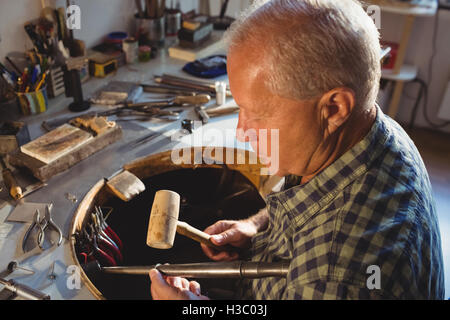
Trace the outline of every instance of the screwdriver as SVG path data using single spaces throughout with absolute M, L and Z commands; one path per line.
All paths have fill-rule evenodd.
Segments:
M 18 200 L 22 198 L 23 196 L 22 190 L 20 186 L 17 183 L 13 175 L 11 170 L 7 167 L 2 157 L 0 155 L 0 161 L 2 168 L 2 174 L 5 185 L 9 191 L 10 194 L 13 199 Z

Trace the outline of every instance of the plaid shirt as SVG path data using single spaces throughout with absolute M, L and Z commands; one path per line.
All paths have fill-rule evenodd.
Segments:
M 386 116 L 378 109 L 376 121 L 365 138 L 307 183 L 291 187 L 287 186 L 283 191 L 269 195 L 266 200 L 270 224 L 266 230 L 257 234 L 252 240 L 252 260 L 269 262 L 284 259 L 291 261 L 287 278 L 265 278 L 247 281 L 247 298 L 262 299 L 444 299 L 443 263 L 440 234 L 429 177 L 418 151 L 407 135 L 398 124 Z M 376 273 L 367 268 L 372 265 L 378 266 L 380 273 L 380 289 L 369 289 L 367 284 L 376 278 L 368 279 Z

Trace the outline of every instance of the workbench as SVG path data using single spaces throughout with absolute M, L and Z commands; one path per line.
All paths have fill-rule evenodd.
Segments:
M 95 299 L 82 282 L 80 289 L 68 289 L 67 282 L 70 276 L 68 267 L 76 264 L 71 255 L 68 238 L 70 225 L 77 207 L 87 192 L 99 180 L 110 177 L 128 163 L 138 158 L 168 150 L 175 146 L 180 147 L 201 143 L 201 137 L 192 139 L 196 134 L 196 130 L 179 141 L 172 141 L 171 135 L 181 128 L 180 123 L 182 119 L 200 120 L 192 107 L 186 107 L 179 120 L 174 122 L 150 121 L 141 122 L 129 121 L 125 122 L 117 121 L 123 131 L 123 138 L 77 164 L 68 170 L 51 178 L 44 187 L 20 200 L 26 203 L 53 203 L 52 217 L 63 233 L 64 239 L 62 245 L 46 251 L 27 260 L 23 265 L 35 271 L 33 275 L 18 271 L 8 275 L 3 272 L 7 267 L 9 261 L 16 259 L 22 255 L 22 239 L 30 224 L 5 221 L 18 203 L 9 199 L 5 187 L 0 194 L 0 277 L 11 279 L 49 294 L 52 299 Z M 97 90 L 113 80 L 152 84 L 153 76 L 168 73 L 188 77 L 181 69 L 186 62 L 170 58 L 165 49 L 160 49 L 156 58 L 148 62 L 122 66 L 117 72 L 102 79 L 92 78 L 82 85 L 85 99 L 89 97 Z M 73 100 L 62 95 L 50 100 L 48 109 L 45 113 L 20 118 L 27 123 L 31 139 L 35 139 L 45 133 L 41 126 L 42 121 L 67 115 L 75 115 L 66 108 Z M 226 131 L 236 129 L 238 114 L 232 114 L 211 119 L 202 129 L 212 128 Z M 249 145 L 237 142 L 234 137 L 234 141 L 209 140 L 207 145 L 250 149 Z M 146 143 L 130 148 L 129 143 L 148 134 L 150 129 L 164 134 Z M 99 106 L 92 106 L 87 112 L 106 109 Z M 51 268 L 57 277 L 51 281 L 48 276 Z M 145 92 L 139 101 L 145 101 Z M 226 75 L 218 80 L 227 81 Z

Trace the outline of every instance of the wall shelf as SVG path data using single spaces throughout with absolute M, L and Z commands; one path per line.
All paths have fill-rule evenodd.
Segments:
M 418 69 L 417 67 L 413 65 L 409 65 L 405 64 L 406 65 L 401 66 L 400 70 L 397 74 L 392 70 L 382 70 L 382 79 L 390 80 L 395 81 L 411 81 L 415 79 L 418 73 Z

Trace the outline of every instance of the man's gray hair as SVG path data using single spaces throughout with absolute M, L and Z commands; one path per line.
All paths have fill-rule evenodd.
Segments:
M 381 74 L 379 34 L 374 22 L 367 14 L 359 2 L 355 0 L 256 0 L 231 26 L 225 36 L 225 41 L 230 50 L 246 44 L 253 45 L 260 54 L 261 60 L 265 57 L 269 59 L 266 82 L 268 87 L 272 92 L 284 97 L 303 100 L 317 97 L 337 87 L 347 87 L 355 91 L 356 105 L 365 109 L 374 105 L 379 88 L 379 83 Z

